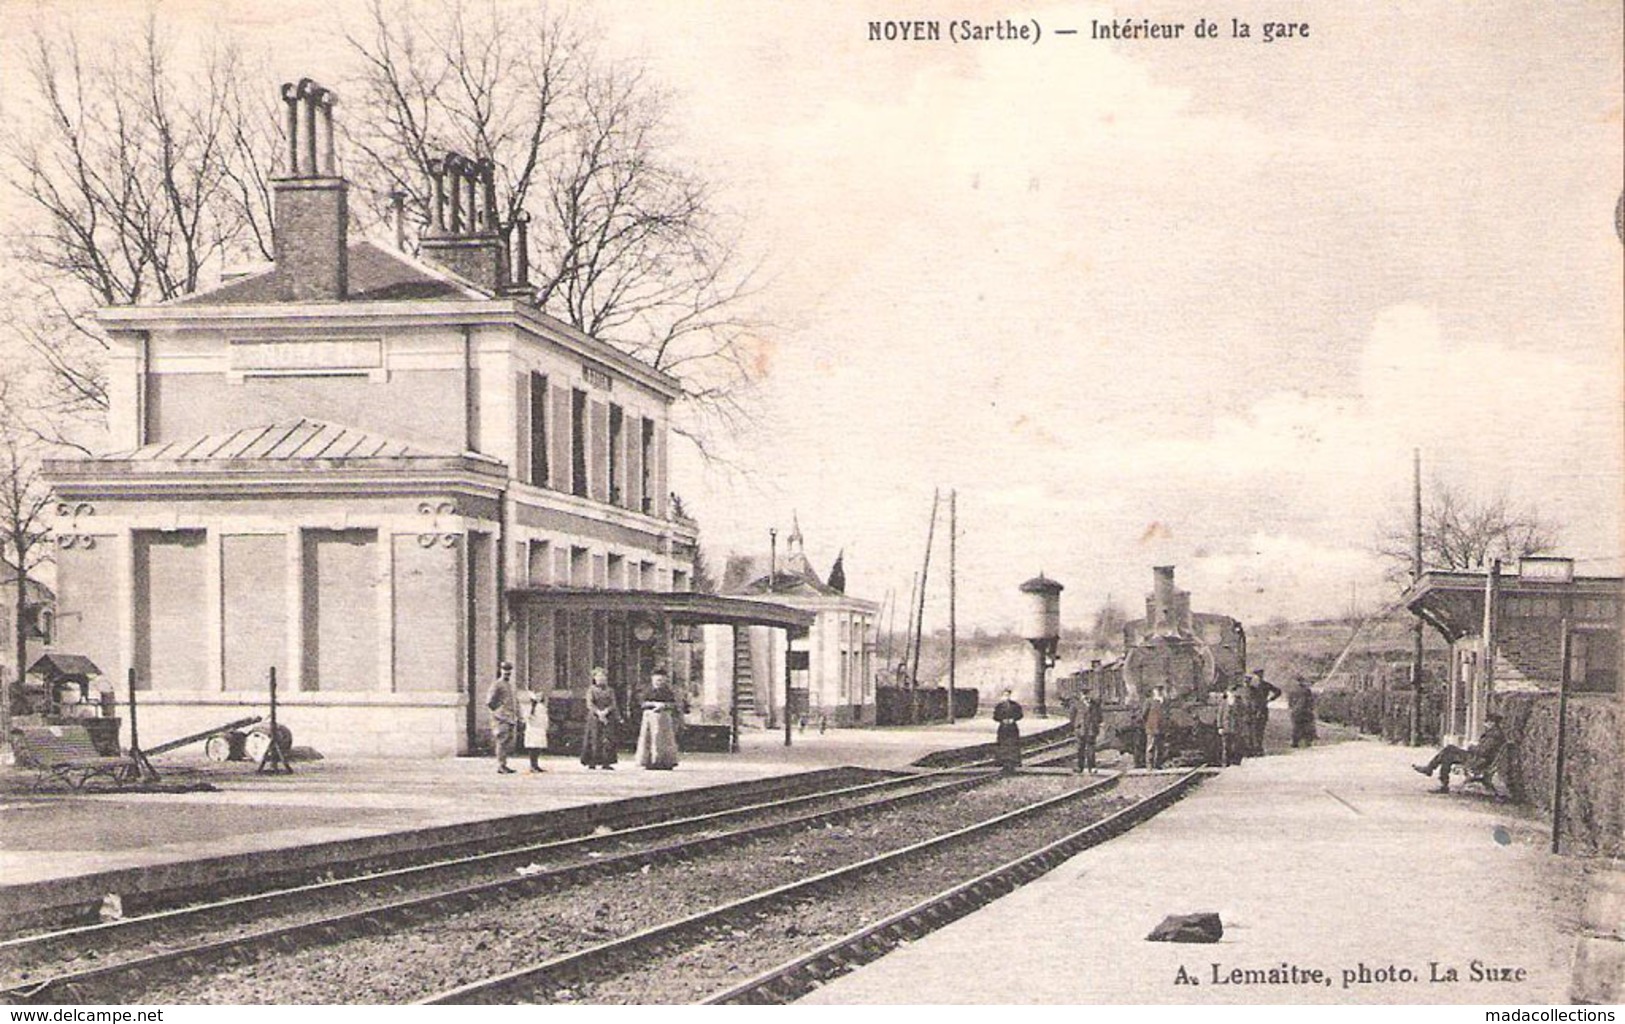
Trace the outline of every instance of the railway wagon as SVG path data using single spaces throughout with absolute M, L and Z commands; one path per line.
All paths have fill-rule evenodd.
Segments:
M 1128 622 L 1124 628 L 1125 656 L 1114 662 L 1094 665 L 1076 675 L 1073 686 L 1091 689 L 1102 702 L 1103 722 L 1100 745 L 1132 754 L 1137 767 L 1145 767 L 1149 759 L 1164 764 L 1221 763 L 1218 728 L 1219 709 L 1226 689 L 1246 676 L 1246 633 L 1240 622 L 1230 616 L 1190 612 L 1190 593 L 1175 588 L 1173 566 L 1155 567 L 1153 591 L 1147 596 L 1145 618 Z M 1160 751 L 1148 750 L 1146 716 L 1160 689 L 1163 745 Z

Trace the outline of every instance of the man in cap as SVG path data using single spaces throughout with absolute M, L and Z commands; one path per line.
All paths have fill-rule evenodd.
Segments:
M 1487 725 L 1476 743 L 1464 749 L 1455 745 L 1446 745 L 1425 765 L 1413 765 L 1413 770 L 1430 777 L 1437 768 L 1440 781 L 1438 792 L 1449 792 L 1451 770 L 1458 764 L 1464 764 L 1468 778 L 1483 777 L 1493 769 L 1507 741 L 1500 714 L 1492 712 L 1486 715 Z
M 1146 740 L 1145 762 L 1153 769 L 1161 769 L 1166 751 L 1166 695 L 1163 687 L 1156 685 L 1146 706 L 1143 723 Z
M 1250 704 L 1251 720 L 1251 734 L 1248 738 L 1249 753 L 1255 756 L 1263 756 L 1265 733 L 1269 715 L 1269 703 L 1281 696 L 1282 690 L 1266 680 L 1264 669 L 1258 669 L 1253 672 L 1253 677 L 1247 687 L 1247 696 Z
M 1083 687 L 1075 697 L 1072 712 L 1072 727 L 1077 746 L 1077 759 L 1075 771 L 1081 773 L 1087 771 L 1093 775 L 1096 768 L 1096 743 L 1102 720 L 1101 708 L 1092 690 Z
M 516 738 L 519 715 L 516 692 L 512 681 L 513 667 L 511 662 L 504 661 L 500 666 L 498 678 L 493 682 L 488 693 L 487 706 L 491 713 L 491 727 L 498 774 L 510 774 L 514 772 L 507 764 L 508 755 L 512 752 Z

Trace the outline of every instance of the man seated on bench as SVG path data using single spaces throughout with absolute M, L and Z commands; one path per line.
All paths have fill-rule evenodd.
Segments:
M 1492 771 L 1506 743 L 1506 737 L 1502 724 L 1502 715 L 1490 712 L 1486 717 L 1487 725 L 1477 743 L 1465 749 L 1454 745 L 1446 745 L 1425 765 L 1413 765 L 1414 770 L 1430 777 L 1435 769 L 1439 770 L 1440 792 L 1448 792 L 1451 771 L 1457 764 L 1463 764 L 1468 781 L 1482 779 Z

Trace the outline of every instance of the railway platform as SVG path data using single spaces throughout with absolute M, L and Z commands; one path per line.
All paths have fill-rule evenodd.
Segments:
M 168 756 L 154 760 L 168 783 L 206 783 L 211 789 L 187 792 L 30 792 L 31 773 L 15 768 L 0 769 L 0 912 L 106 883 L 111 891 L 128 872 L 160 873 L 190 881 L 188 871 L 203 877 L 223 861 L 241 861 L 240 871 L 269 867 L 293 850 L 394 836 L 407 843 L 414 832 L 464 825 L 839 766 L 897 769 L 932 751 L 990 742 L 996 725 L 984 716 L 947 726 L 888 729 L 799 730 L 787 748 L 779 731 L 743 730 L 736 754 L 689 753 L 674 771 L 644 771 L 625 754 L 617 771 L 588 770 L 572 756 L 546 755 L 541 775 L 528 773 L 523 755 L 513 759 L 517 774 L 497 775 L 491 758 L 372 760 L 299 760 L 289 775 L 258 774 L 253 763 L 211 763 L 199 757 Z
M 1196 1004 L 1247 1003 L 1543 1004 L 1567 1002 L 1584 863 L 1550 855 L 1543 823 L 1486 797 L 1433 793 L 1434 783 L 1409 770 L 1419 752 L 1363 739 L 1274 754 L 1222 772 L 1165 812 L 1125 835 L 1080 855 L 1002 899 L 810 993 L 803 1002 L 832 1004 L 905 1003 Z M 1149 943 L 1145 937 L 1167 914 L 1218 911 L 1225 934 L 1214 944 Z

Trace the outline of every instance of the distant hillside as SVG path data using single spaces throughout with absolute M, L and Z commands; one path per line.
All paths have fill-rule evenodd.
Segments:
M 1278 621 L 1248 628 L 1249 668 L 1264 668 L 1268 677 L 1280 684 L 1292 682 L 1301 676 L 1326 689 L 1345 689 L 1376 683 L 1385 670 L 1390 684 L 1407 678 L 1413 650 L 1413 617 L 1401 609 L 1387 615 L 1360 623 L 1356 620 L 1319 620 L 1295 623 Z M 1424 630 L 1424 665 L 1431 678 L 1442 678 L 1447 668 L 1447 651 L 1439 635 L 1430 628 Z M 1334 677 L 1326 678 L 1346 644 L 1351 649 Z

